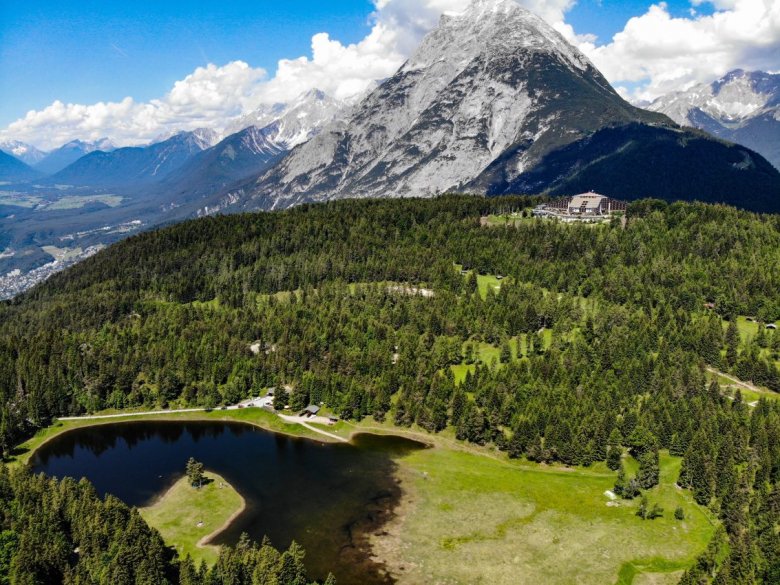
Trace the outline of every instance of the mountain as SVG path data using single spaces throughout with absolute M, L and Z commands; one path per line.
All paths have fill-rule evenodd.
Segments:
M 277 134 L 275 127 L 259 128 L 251 126 L 226 138 L 214 146 L 196 154 L 154 188 L 170 202 L 169 207 L 174 208 L 182 206 L 193 200 L 219 193 L 239 182 L 266 170 L 288 152 L 286 148 L 269 137 Z
M 303 94 L 289 104 L 276 104 L 262 107 L 233 121 L 225 130 L 226 135 L 234 134 L 252 126 L 262 129 L 267 139 L 289 150 L 309 140 L 335 119 L 345 109 L 345 104 L 331 97 L 319 90 L 314 89 Z
M 104 138 L 94 142 L 87 142 L 79 140 L 72 141 L 50 152 L 33 167 L 44 174 L 55 174 L 87 154 L 97 151 L 103 151 L 108 152 L 116 148 L 109 139 Z
M 29 144 L 14 140 L 0 142 L 0 150 L 15 157 L 30 166 L 34 166 L 46 157 L 46 153 Z
M 747 146 L 766 157 L 776 168 L 780 168 L 780 74 L 736 70 L 709 84 L 697 85 L 686 91 L 673 93 L 659 98 L 646 107 L 650 110 L 663 113 L 682 125 L 699 128 L 719 137 Z
M 712 202 L 723 202 L 757 211 L 780 212 L 780 193 L 777 170 L 761 156 L 741 146 L 713 139 L 702 131 L 678 128 L 661 128 L 638 124 L 605 128 L 590 137 L 548 154 L 534 168 L 509 183 L 497 183 L 488 188 L 488 195 L 538 191 L 541 185 L 549 194 L 560 195 L 585 192 L 592 189 L 609 196 L 627 199 L 654 197 L 660 192 L 670 201 L 695 199 Z
M 110 152 L 96 151 L 84 156 L 66 168 L 49 178 L 50 182 L 60 184 L 120 188 L 124 190 L 132 189 L 160 181 L 173 171 L 179 168 L 193 156 L 214 145 L 217 134 L 210 130 L 198 130 L 191 132 L 183 132 L 164 141 L 144 147 L 129 147 L 116 149 Z
M 10 183 L 21 182 L 35 179 L 41 176 L 37 171 L 15 157 L 0 150 L 0 182 L 8 182 Z
M 448 190 L 501 194 L 517 185 L 529 184 L 525 177 L 545 179 L 534 183 L 532 192 L 547 192 L 561 181 L 530 173 L 552 154 L 613 127 L 643 128 L 636 136 L 645 141 L 659 141 L 681 154 L 688 139 L 705 141 L 713 161 L 727 161 L 731 146 L 685 130 L 670 144 L 667 137 L 678 126 L 664 115 L 636 108 L 621 98 L 588 59 L 541 19 L 510 0 L 476 0 L 462 13 L 446 16 L 399 71 L 360 102 L 340 121 L 334 122 L 312 140 L 298 147 L 275 168 L 225 195 L 219 208 L 268 209 L 335 198 L 431 196 Z M 685 197 L 739 202 L 743 192 L 728 192 L 711 177 L 725 175 L 742 179 L 763 168 L 760 155 L 739 149 L 739 160 L 746 156 L 751 162 L 696 176 L 696 189 Z M 666 177 L 666 170 L 622 156 L 612 160 L 628 166 L 615 171 L 627 175 L 633 167 L 643 169 L 639 179 L 658 198 L 673 198 L 667 183 L 687 177 Z M 565 175 L 576 175 L 578 168 L 598 161 L 577 158 L 575 168 L 557 167 Z M 765 181 L 780 194 L 780 174 L 770 173 Z M 637 196 L 627 187 L 614 195 L 631 200 Z M 583 157 L 596 151 L 581 147 Z

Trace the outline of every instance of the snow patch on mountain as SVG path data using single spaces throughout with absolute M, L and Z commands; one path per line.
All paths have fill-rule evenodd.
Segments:
M 41 161 L 46 155 L 46 153 L 29 144 L 14 140 L 0 142 L 0 150 L 15 157 L 31 167 Z
M 335 119 L 344 109 L 346 105 L 319 90 L 315 89 L 303 94 L 288 104 L 279 104 L 265 105 L 250 113 L 233 120 L 225 129 L 224 135 L 229 136 L 250 127 L 256 127 L 265 131 L 265 138 L 288 150 L 293 148 L 309 140 Z
M 666 114 L 681 125 L 691 125 L 691 113 L 698 110 L 725 124 L 736 123 L 760 113 L 766 108 L 777 108 L 780 104 L 780 74 L 771 74 L 760 72 L 748 72 L 741 70 L 735 70 L 713 83 L 694 86 L 686 91 L 678 92 L 659 98 L 647 107 L 651 110 Z
M 646 109 L 666 114 L 679 124 L 702 129 L 724 139 L 742 144 L 762 154 L 779 169 L 780 167 L 780 92 L 780 75 L 757 71 L 753 72 L 736 70 L 709 84 L 697 85 L 685 91 L 673 93 L 657 99 Z

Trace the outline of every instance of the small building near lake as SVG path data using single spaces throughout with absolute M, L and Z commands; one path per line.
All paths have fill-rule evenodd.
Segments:
M 299 416 L 304 417 L 310 417 L 317 416 L 321 410 L 320 406 L 313 405 L 309 405 L 301 412 Z

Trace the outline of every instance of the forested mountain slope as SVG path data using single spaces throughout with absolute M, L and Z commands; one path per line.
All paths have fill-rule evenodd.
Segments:
M 656 484 L 659 448 L 684 458 L 679 483 L 721 517 L 727 533 L 687 576 L 685 583 L 706 583 L 716 573 L 720 583 L 772 583 L 780 571 L 780 541 L 775 527 L 780 519 L 780 402 L 763 399 L 752 406 L 709 382 L 705 366 L 720 368 L 780 392 L 780 335 L 770 332 L 740 341 L 733 331 L 737 315 L 750 315 L 768 323 L 780 319 L 780 217 L 749 214 L 729 207 L 646 201 L 631 205 L 627 221 L 598 226 L 568 224 L 518 217 L 507 227 L 493 227 L 481 218 L 510 209 L 528 209 L 534 199 L 447 197 L 427 200 L 337 202 L 272 213 L 208 218 L 133 237 L 101 253 L 0 308 L 0 389 L 3 449 L 7 451 L 35 426 L 53 417 L 114 407 L 230 404 L 270 386 L 290 386 L 292 407 L 323 402 L 345 419 L 375 418 L 436 433 L 450 427 L 460 440 L 493 445 L 514 457 L 581 466 L 608 459 L 617 471 L 626 449 L 640 462 L 637 476 L 617 481 L 626 497 Z

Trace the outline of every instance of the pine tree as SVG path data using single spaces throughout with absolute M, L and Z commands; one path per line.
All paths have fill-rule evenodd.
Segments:
M 649 450 L 641 455 L 639 459 L 639 470 L 637 476 L 637 482 L 642 489 L 650 489 L 659 484 L 660 478 L 659 455 L 657 450 Z
M 186 469 L 185 469 L 188 480 L 191 486 L 199 488 L 202 486 L 204 479 L 204 467 L 203 463 L 197 461 L 191 456 L 186 465 Z
M 613 491 L 617 496 L 623 497 L 627 490 L 628 484 L 626 477 L 626 473 L 622 461 L 619 465 L 617 479 L 613 489 Z
M 645 496 L 643 496 L 640 502 L 639 508 L 637 510 L 636 515 L 644 520 L 648 518 L 649 513 L 649 509 L 648 498 Z
M 610 446 L 607 456 L 607 464 L 608 468 L 616 472 L 621 466 L 623 452 L 621 447 L 617 446 Z
M 726 362 L 731 369 L 737 364 L 739 341 L 740 339 L 735 317 L 731 317 L 728 326 L 725 339 L 726 345 Z

